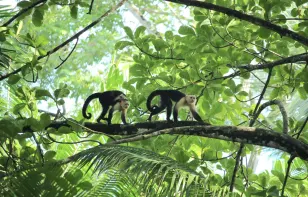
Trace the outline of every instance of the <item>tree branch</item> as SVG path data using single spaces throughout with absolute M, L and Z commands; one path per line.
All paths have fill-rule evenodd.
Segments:
M 249 65 L 244 65 L 236 67 L 232 67 L 234 68 L 243 69 L 250 71 L 264 69 L 268 68 L 272 68 L 279 65 L 290 63 L 295 63 L 301 61 L 308 61 L 308 53 L 304 53 L 300 54 L 292 56 L 275 61 L 266 63 L 265 64 Z
M 110 135 L 135 135 L 130 138 L 128 138 L 111 142 L 117 144 L 142 140 L 156 136 L 166 134 L 172 134 L 187 135 L 207 137 L 228 141 L 258 145 L 278 149 L 301 158 L 308 161 L 308 145 L 288 135 L 278 132 L 274 132 L 268 129 L 249 127 L 223 126 L 210 126 L 206 124 L 193 121 L 182 121 L 175 123 L 169 123 L 165 121 L 158 121 L 156 122 L 146 122 L 127 125 L 114 124 L 109 126 L 101 123 L 85 123 L 84 126 L 97 132 L 106 133 Z M 68 124 L 64 121 L 62 122 L 54 122 L 49 127 L 57 128 Z
M 28 7 L 19 11 L 16 15 L 15 15 L 2 25 L 2 26 L 6 27 L 7 26 L 15 20 L 20 16 L 29 10 L 42 3 L 46 2 L 48 0 L 40 0 L 32 4 Z
M 240 158 L 244 147 L 244 143 L 241 143 L 240 146 L 239 150 L 236 156 L 236 160 L 235 164 L 231 181 L 230 185 L 230 189 L 231 193 L 233 191 L 236 175 L 236 174 L 238 170 Z M 259 106 L 269 84 L 271 78 L 272 70 L 274 68 L 269 68 L 269 72 L 268 74 L 267 81 L 266 81 L 264 86 L 257 103 L 253 113 L 253 115 L 255 119 L 257 118 L 256 113 Z M 250 121 L 249 126 L 252 127 L 255 121 Z
M 275 32 L 281 35 L 281 36 L 285 36 L 297 41 L 303 44 L 304 45 L 308 46 L 308 39 L 305 37 L 286 28 L 277 25 L 265 20 L 246 14 L 236 10 L 216 5 L 211 3 L 192 0 L 164 0 L 170 2 L 187 5 L 187 6 L 191 6 L 203 8 L 223 13 L 229 16 L 232 16 L 241 20 L 247 21 L 258 26 L 260 26 L 266 28 Z
M 119 7 L 123 5 L 126 0 L 121 0 L 117 5 L 110 9 L 97 19 L 91 23 L 83 29 L 64 42 L 53 49 L 49 51 L 44 55 L 39 56 L 37 59 L 38 60 L 42 59 L 56 52 L 63 47 L 69 43 L 74 40 L 82 34 L 100 22 L 103 18 L 107 16 L 112 12 L 119 8 Z M 0 81 L 5 79 L 12 75 L 17 73 L 21 71 L 22 69 L 22 67 L 12 72 L 5 75 L 0 76 Z
M 278 105 L 279 108 L 283 118 L 283 133 L 286 134 L 288 133 L 288 117 L 285 109 L 281 101 L 277 100 L 271 100 L 273 101 L 269 101 L 262 104 L 259 108 L 252 120 L 251 119 L 252 123 L 251 124 L 253 125 L 255 121 L 260 114 L 263 110 L 264 109 L 269 106 L 272 105 Z

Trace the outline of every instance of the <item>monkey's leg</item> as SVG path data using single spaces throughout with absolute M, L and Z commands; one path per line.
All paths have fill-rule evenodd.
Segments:
M 111 123 L 112 118 L 114 110 L 114 107 L 111 107 L 111 109 L 109 111 L 107 122 L 108 125 L 112 124 Z
M 121 119 L 124 125 L 125 123 L 125 125 L 129 123 L 126 122 L 126 116 L 127 110 L 122 110 L 121 113 Z
M 98 124 L 100 121 L 101 120 L 106 120 L 105 116 L 108 110 L 108 106 L 104 106 L 103 104 L 102 108 L 103 107 L 102 113 L 101 114 L 97 120 Z
M 173 112 L 173 116 L 174 122 L 177 122 L 178 120 L 178 114 L 179 106 L 179 102 L 177 102 L 174 107 Z
M 168 99 L 167 104 L 167 121 L 170 122 L 171 121 L 172 123 L 172 120 L 170 120 L 171 113 L 172 111 L 172 103 L 171 99 Z
M 164 105 L 160 106 L 156 106 L 151 113 L 148 119 L 150 122 L 152 117 L 152 116 L 157 114 L 164 110 L 166 107 L 165 103 Z

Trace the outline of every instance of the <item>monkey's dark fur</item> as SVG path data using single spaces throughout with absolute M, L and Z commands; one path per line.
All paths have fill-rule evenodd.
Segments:
M 84 104 L 82 110 L 83 117 L 89 119 L 92 117 L 91 113 L 86 113 L 87 108 L 91 100 L 98 98 L 100 103 L 102 107 L 102 112 L 96 122 L 100 122 L 100 120 L 107 120 L 108 124 L 111 124 L 112 114 L 115 109 L 114 108 L 116 104 L 120 104 L 116 106 L 117 110 L 121 111 L 122 102 L 124 101 L 125 102 L 123 105 L 128 103 L 126 96 L 123 92 L 115 90 L 111 91 L 107 91 L 103 92 L 95 93 L 91 95 L 86 99 Z M 125 111 L 126 114 L 126 110 L 124 110 L 123 110 L 122 116 L 122 120 L 124 124 L 126 124 L 125 117 L 124 111 Z M 109 106 L 112 106 L 109 113 L 108 118 L 105 118 L 106 113 L 108 112 Z
M 148 119 L 150 122 L 152 117 L 152 116 L 157 114 L 164 110 L 166 107 L 167 109 L 167 121 L 171 121 L 170 119 L 172 108 L 172 100 L 173 102 L 174 100 L 175 104 L 173 111 L 173 117 L 175 122 L 179 121 L 178 120 L 178 110 L 182 107 L 188 106 L 189 107 L 192 114 L 195 119 L 200 122 L 204 122 L 196 111 L 195 107 L 196 97 L 192 95 L 186 95 L 183 93 L 179 91 L 175 90 L 155 90 L 148 96 L 146 105 L 148 109 L 151 113 Z M 155 96 L 159 96 L 158 95 L 160 96 L 160 104 L 151 106 L 151 102 Z

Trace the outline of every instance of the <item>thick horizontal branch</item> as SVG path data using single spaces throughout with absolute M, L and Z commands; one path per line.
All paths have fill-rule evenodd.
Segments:
M 251 23 L 271 30 L 275 32 L 276 32 L 282 36 L 285 36 L 297 41 L 307 46 L 308 46 L 308 38 L 300 35 L 286 28 L 277 25 L 265 20 L 249 15 L 248 15 L 236 10 L 220 6 L 210 3 L 203 1 L 204 2 L 192 0 L 164 0 L 167 1 L 182 4 L 189 6 L 193 6 L 207 9 L 212 10 L 219 12 L 238 18 L 238 19 L 247 21 Z
M 265 64 L 249 65 L 251 64 L 235 67 L 236 68 L 244 69 L 250 71 L 257 70 L 261 69 L 272 68 L 276 66 L 285 64 L 290 63 L 294 63 L 302 61 L 308 61 L 308 53 L 304 53 L 300 54 L 292 56 L 275 61 L 266 63 Z
M 304 160 L 308 160 L 308 145 L 285 134 L 266 129 L 250 127 L 221 126 L 210 126 L 204 123 L 189 121 L 182 121 L 175 123 L 162 122 L 150 122 L 138 123 L 130 125 L 124 125 L 116 124 L 108 126 L 104 124 L 87 123 L 83 124 L 90 129 L 99 132 L 105 133 L 111 135 L 132 135 L 130 142 L 141 140 L 164 134 L 174 134 L 198 136 L 206 137 L 242 143 L 252 144 L 269 147 L 281 150 L 297 156 Z M 65 122 L 58 122 L 50 125 L 50 127 L 58 128 L 67 125 Z M 128 142 L 127 138 L 125 142 Z

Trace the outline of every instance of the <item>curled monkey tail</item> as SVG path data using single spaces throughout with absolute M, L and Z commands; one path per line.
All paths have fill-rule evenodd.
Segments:
M 91 101 L 92 100 L 96 98 L 99 98 L 100 94 L 101 93 L 95 93 L 91 95 L 86 99 L 82 108 L 82 114 L 84 118 L 89 119 L 92 117 L 91 113 L 86 113 L 87 108 L 89 104 Z
M 149 96 L 148 96 L 146 105 L 148 110 L 151 112 L 156 108 L 158 108 L 158 107 L 157 105 L 151 106 L 151 102 L 155 96 L 160 95 L 161 95 L 161 92 L 158 90 L 153 91 Z

